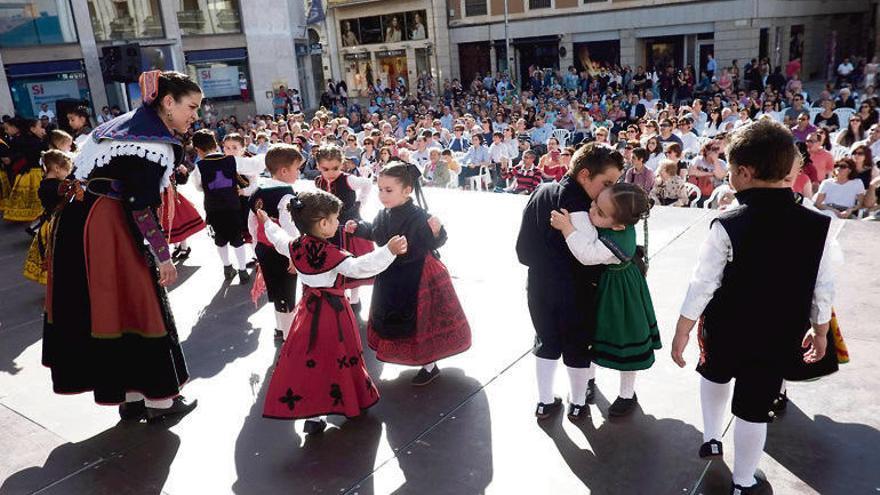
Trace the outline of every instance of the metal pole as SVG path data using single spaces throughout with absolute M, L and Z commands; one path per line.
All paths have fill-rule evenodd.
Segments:
M 512 58 L 510 50 L 510 41 L 508 28 L 509 24 L 508 11 L 508 0 L 504 0 L 504 23 L 505 43 L 505 47 L 506 69 L 508 76 L 512 81 Z

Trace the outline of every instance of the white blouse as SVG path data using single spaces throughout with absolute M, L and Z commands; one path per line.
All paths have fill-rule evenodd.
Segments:
M 316 288 L 324 288 L 333 287 L 339 274 L 349 278 L 360 279 L 374 277 L 389 267 L 396 258 L 387 245 L 365 255 L 357 257 L 350 256 L 334 268 L 319 274 L 308 274 L 298 273 L 300 281 L 306 286 Z M 295 239 L 273 222 L 266 222 L 264 226 L 267 237 L 278 253 L 290 258 L 290 245 Z

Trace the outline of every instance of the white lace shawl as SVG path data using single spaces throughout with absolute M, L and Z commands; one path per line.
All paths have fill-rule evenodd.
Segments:
M 116 156 L 137 156 L 157 164 L 162 167 L 163 173 L 159 188 L 161 193 L 170 183 L 170 176 L 174 168 L 174 153 L 173 146 L 168 143 L 154 143 L 112 140 L 103 140 L 97 143 L 90 137 L 75 157 L 74 164 L 76 168 L 75 177 L 79 180 L 86 180 L 91 174 L 94 169 L 107 165 Z

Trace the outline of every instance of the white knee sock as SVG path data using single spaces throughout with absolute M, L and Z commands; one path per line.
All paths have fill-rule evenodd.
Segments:
M 244 245 L 234 248 L 234 250 L 238 265 L 238 270 L 246 270 L 247 260 L 247 251 L 246 244 L 242 244 Z
M 186 239 L 178 243 L 178 247 L 182 250 L 186 250 L 189 246 L 188 243 L 188 239 Z
M 432 372 L 436 366 L 436 363 L 434 362 L 427 364 L 422 367 L 425 371 L 430 372 Z
M 359 287 L 355 287 L 357 288 L 351 288 L 350 291 L 349 300 L 352 305 L 357 304 L 360 302 L 359 291 Z
M 130 402 L 137 402 L 145 399 L 143 395 L 141 393 L 137 392 L 126 392 L 125 395 L 125 402 L 129 403 Z
M 217 246 L 217 250 L 220 257 L 222 263 L 224 267 L 230 265 L 228 245 L 222 246 Z
M 587 372 L 586 377 L 588 381 L 590 380 L 594 380 L 596 376 L 596 371 L 598 367 L 595 363 L 590 363 L 590 367 L 586 368 Z
M 572 404 L 581 405 L 581 406 L 585 405 L 587 387 L 588 383 L 589 368 L 578 368 L 566 367 L 569 376 L 570 384 L 570 395 L 569 400 Z
M 637 371 L 620 371 L 619 397 L 626 399 L 632 399 L 634 396 L 634 386 L 637 374 Z
M 173 404 L 173 399 L 169 398 L 167 399 L 154 400 L 150 399 L 145 399 L 145 403 L 146 407 L 157 409 L 166 409 L 170 408 Z
M 734 430 L 734 458 L 733 483 L 745 487 L 754 485 L 757 481 L 754 476 L 761 458 L 766 440 L 767 424 L 748 422 L 736 416 Z
M 294 312 L 284 312 L 274 311 L 276 322 L 276 329 L 285 332 L 285 336 L 288 331 L 289 332 L 293 317 Z
M 725 412 L 731 391 L 731 383 L 719 384 L 710 381 L 704 378 L 701 378 L 700 392 L 704 429 L 703 435 L 704 443 L 714 439 L 720 441 L 722 437 Z
M 555 360 L 536 357 L 536 368 L 539 402 L 546 404 L 552 403 L 554 399 L 553 386 L 557 364 L 558 360 Z

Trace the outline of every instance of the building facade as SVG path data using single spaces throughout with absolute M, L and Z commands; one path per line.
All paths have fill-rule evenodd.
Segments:
M 510 64 L 512 76 L 522 82 L 529 67 L 590 69 L 598 65 L 661 66 L 673 64 L 679 68 L 691 63 L 698 71 L 705 70 L 709 54 L 714 55 L 719 68 L 730 66 L 737 59 L 740 69 L 752 58 L 769 57 L 773 65 L 783 65 L 796 58 L 801 59 L 803 79 L 825 78 L 832 60 L 828 53 L 835 54 L 838 63 L 843 56 L 873 54 L 877 41 L 877 1 L 863 0 L 811 1 L 807 0 L 446 0 L 452 75 L 467 83 L 478 73 L 506 70 Z M 506 39 L 510 40 L 512 56 L 506 56 Z M 505 7 L 507 24 L 505 37 Z
M 272 112 L 274 92 L 281 87 L 299 88 L 307 107 L 317 102 L 323 73 L 317 32 L 306 27 L 303 0 L 0 0 L 0 68 L 6 76 L 0 79 L 0 113 L 35 117 L 44 103 L 54 110 L 58 100 L 87 102 L 98 113 L 103 106 L 118 106 L 124 110 L 138 106 L 140 99 L 138 84 L 106 81 L 102 69 L 103 49 L 108 46 L 135 43 L 141 47 L 141 70 L 158 69 L 183 71 L 197 80 L 218 111 L 248 114 Z
M 441 0 L 329 0 L 324 31 L 327 48 L 325 65 L 329 66 L 334 79 L 346 81 L 350 96 L 365 97 L 369 86 L 380 80 L 384 86 L 394 89 L 403 84 L 411 93 L 415 91 L 418 77 L 429 73 L 436 79 L 451 75 L 446 6 Z

